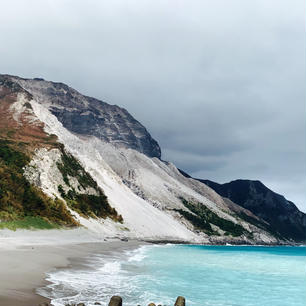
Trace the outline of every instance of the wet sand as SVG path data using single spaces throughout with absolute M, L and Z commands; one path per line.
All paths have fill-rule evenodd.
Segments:
M 84 258 L 95 253 L 106 254 L 136 248 L 141 244 L 139 241 L 132 241 L 126 242 L 118 240 L 107 241 L 75 242 L 63 241 L 58 232 L 58 244 L 52 238 L 49 245 L 47 240 L 42 244 L 43 238 L 36 242 L 34 234 L 33 245 L 26 236 L 26 243 L 22 244 L 11 241 L 12 237 L 8 239 L 0 235 L 0 306 L 36 306 L 44 302 L 51 302 L 36 293 L 36 289 L 46 285 L 45 277 L 45 273 L 54 269 L 69 266 L 73 260 Z

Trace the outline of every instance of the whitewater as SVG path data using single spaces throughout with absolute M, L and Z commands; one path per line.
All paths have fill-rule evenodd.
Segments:
M 124 305 L 128 306 L 137 305 L 147 305 L 151 302 L 162 305 L 173 305 L 176 297 L 181 294 L 186 297 L 187 305 L 201 306 L 205 305 L 220 306 L 305 306 L 306 296 L 306 247 L 223 246 L 177 245 L 144 245 L 135 250 L 107 255 L 97 254 L 89 257 L 80 265 L 47 273 L 47 280 L 51 283 L 46 287 L 38 289 L 38 293 L 52 299 L 53 306 L 61 306 L 71 303 L 78 303 L 82 302 L 90 306 L 97 302 L 106 305 L 112 295 L 119 295 L 123 297 Z

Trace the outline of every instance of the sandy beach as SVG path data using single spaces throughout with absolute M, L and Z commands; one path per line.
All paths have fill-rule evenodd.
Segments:
M 0 306 L 36 306 L 41 303 L 50 301 L 42 297 L 35 292 L 36 289 L 46 284 L 45 277 L 45 273 L 56 268 L 67 267 L 75 259 L 80 259 L 93 254 L 109 254 L 112 252 L 136 248 L 140 245 L 140 242 L 134 241 L 125 242 L 118 239 L 108 239 L 108 241 L 98 236 L 83 229 L 78 230 L 26 231 L 19 231 L 15 232 L 7 231 L 0 231 L 0 260 L 1 264 L 0 275 Z

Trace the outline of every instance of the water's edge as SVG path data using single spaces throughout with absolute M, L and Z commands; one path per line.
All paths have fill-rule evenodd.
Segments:
M 281 251 L 279 255 L 286 260 L 291 259 L 286 250 L 295 250 L 296 247 L 291 246 L 218 245 L 202 245 L 174 243 L 166 243 L 152 244 L 144 243 L 132 248 L 127 243 L 118 250 L 109 250 L 92 254 L 84 258 L 73 258 L 66 269 L 58 269 L 47 274 L 48 285 L 36 291 L 41 295 L 51 299 L 54 306 L 59 306 L 81 302 L 85 303 L 90 306 L 97 302 L 106 305 L 112 295 L 122 295 L 127 305 L 140 304 L 145 301 L 146 306 L 153 298 L 157 299 L 156 295 L 146 292 L 150 289 L 153 293 L 164 288 L 159 288 L 161 282 L 167 288 L 167 280 L 171 280 L 173 269 L 175 269 L 170 260 L 167 266 L 167 256 L 172 254 L 179 262 L 180 252 L 186 252 L 184 256 L 188 257 L 189 252 L 198 257 L 204 254 L 210 264 L 203 267 L 194 267 L 191 259 L 190 266 L 185 265 L 186 271 L 180 271 L 181 275 L 177 279 L 188 279 L 188 270 L 193 271 L 204 269 L 202 274 L 208 275 L 210 282 L 214 282 L 215 275 L 211 267 L 215 266 L 215 270 L 230 281 L 233 274 L 243 277 L 245 272 L 250 279 L 250 284 L 255 283 L 262 289 L 264 288 L 257 283 L 256 268 L 254 271 L 245 266 L 245 271 L 235 268 L 236 263 L 235 258 L 240 256 L 242 261 L 258 264 L 258 271 L 266 277 L 268 282 L 274 282 L 274 275 L 278 270 L 273 271 L 270 278 L 267 262 L 271 267 L 275 260 L 278 265 L 284 264 L 277 257 L 273 257 L 273 252 L 276 254 Z M 164 299 L 152 301 L 164 305 L 168 305 L 170 298 L 165 291 Z M 208 298 L 211 290 L 217 289 L 208 287 L 204 278 L 204 287 L 198 290 L 206 290 Z M 280 275 L 282 278 L 286 273 L 286 263 Z M 155 275 L 150 268 L 154 266 L 159 272 Z M 187 301 L 188 305 L 198 305 L 197 302 Z M 186 283 L 181 286 L 181 291 L 190 283 Z M 183 292 L 176 292 L 176 296 L 183 295 Z M 180 262 L 180 268 L 185 264 L 184 260 Z M 210 300 L 210 305 L 224 305 L 221 303 L 213 304 Z M 245 301 L 243 305 L 254 305 Z M 233 270 L 229 276 L 228 269 Z M 219 294 L 225 289 L 221 287 Z M 198 275 L 200 284 L 202 278 Z M 197 265 L 202 263 L 195 260 Z M 211 252 L 215 252 L 214 259 Z M 170 274 L 166 276 L 168 269 Z M 238 304 L 226 304 L 230 305 L 240 305 Z M 265 305 L 263 301 L 260 305 Z

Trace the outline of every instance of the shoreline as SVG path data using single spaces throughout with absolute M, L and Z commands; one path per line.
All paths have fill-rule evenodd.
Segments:
M 249 244 L 244 242 L 230 241 L 231 240 L 225 241 L 212 241 L 208 243 L 209 242 L 196 242 L 192 241 L 190 242 L 183 240 L 164 240 L 144 239 L 139 241 L 145 242 L 150 244 L 154 244 L 158 245 L 163 244 L 174 244 L 189 245 L 193 245 L 214 246 L 252 246 L 256 247 L 260 246 L 273 247 L 280 247 L 284 246 L 289 247 L 293 247 L 306 246 L 306 243 L 304 242 L 299 243 L 295 242 L 286 243 L 284 242 L 276 244 L 274 243 L 267 243 L 261 242 L 257 244 L 255 243 Z
M 0 306 L 37 306 L 42 303 L 51 303 L 49 299 L 42 296 L 37 293 L 37 289 L 48 285 L 49 283 L 46 279 L 46 273 L 59 269 L 69 268 L 77 262 L 85 262 L 87 257 L 94 254 L 108 255 L 117 252 L 135 249 L 142 245 L 147 244 L 143 241 L 134 240 L 126 241 L 121 241 L 120 238 L 106 241 L 97 237 L 96 241 L 85 241 L 83 236 L 79 241 L 74 241 L 70 242 L 65 239 L 61 241 L 61 232 L 57 231 L 52 232 L 57 236 L 57 242 L 45 240 L 50 232 L 41 232 L 37 232 L 40 239 L 29 241 L 29 237 L 25 237 L 24 243 L 17 242 L 7 237 L 3 237 L 3 231 L 0 235 L 0 261 L 1 265 L 0 276 Z M 32 236 L 31 233 L 24 232 L 23 234 Z M 71 235 L 75 236 L 75 232 L 71 232 Z
M 59 269 L 68 268 L 77 264 L 85 262 L 87 257 L 94 254 L 99 254 L 107 256 L 117 252 L 135 249 L 142 245 L 151 244 L 183 244 L 213 246 L 288 246 L 299 246 L 296 244 L 260 245 L 224 244 L 213 244 L 189 242 L 177 240 L 156 240 L 152 239 L 132 240 L 127 241 L 119 237 L 106 239 L 98 235 L 83 229 L 84 230 L 60 230 L 38 231 L 20 231 L 16 232 L 6 231 L 0 231 L 0 261 L 1 265 L 0 278 L 0 306 L 37 306 L 42 303 L 50 303 L 50 300 L 38 294 L 37 289 L 48 285 L 50 283 L 46 279 L 46 273 Z

